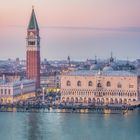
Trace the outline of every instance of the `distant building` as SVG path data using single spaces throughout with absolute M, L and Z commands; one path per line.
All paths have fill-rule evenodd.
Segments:
M 0 104 L 8 103 L 12 103 L 22 100 L 22 101 L 35 96 L 35 81 L 31 80 L 21 80 L 23 81 L 18 81 L 10 82 L 0 81 Z
M 32 12 L 30 20 L 27 31 L 27 55 L 26 53 L 27 59 L 26 57 L 27 65 L 27 78 L 30 79 L 35 80 L 36 82 L 36 88 L 39 88 L 40 86 L 40 42 L 39 29 L 37 21 L 35 14 L 34 9 L 32 9 Z
M 69 55 L 67 59 L 68 65 L 69 66 L 71 66 L 71 60 Z
M 46 74 L 42 74 L 41 77 L 41 87 L 46 87 L 46 88 L 48 92 L 53 91 L 59 90 L 60 88 L 60 74 L 54 73 L 50 73 Z
M 110 67 L 106 67 L 103 71 L 85 70 L 72 72 L 65 74 L 61 76 L 61 102 L 70 103 L 84 103 L 105 104 L 131 104 L 136 101 L 140 101 L 140 79 L 139 75 L 136 74 L 131 72 L 125 71 L 115 71 Z
M 111 51 L 111 56 L 109 62 L 112 63 L 114 62 L 113 53 Z
M 0 80 L 5 80 L 3 81 L 9 82 L 18 81 L 22 79 L 22 75 L 21 77 L 22 73 L 17 73 L 13 72 L 15 73 L 9 72 L 11 73 L 7 72 L 9 73 L 4 72 L 6 73 L 0 73 Z

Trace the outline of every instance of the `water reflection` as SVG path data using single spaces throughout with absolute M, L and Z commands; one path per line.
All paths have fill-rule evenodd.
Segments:
M 29 127 L 28 130 L 28 140 L 37 140 L 42 139 L 41 131 L 42 131 L 40 127 L 41 126 L 43 125 L 41 119 L 43 118 L 37 113 L 29 113 L 28 116 L 28 122 L 27 126 Z

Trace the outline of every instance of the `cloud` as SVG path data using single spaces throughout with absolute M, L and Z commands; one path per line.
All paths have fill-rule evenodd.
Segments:
M 43 26 L 45 27 L 40 27 L 43 28 L 57 29 L 72 30 L 90 30 L 105 31 L 113 31 L 117 32 L 115 31 L 122 32 L 140 32 L 140 27 L 133 27 L 135 26 L 131 27 L 127 27 L 113 28 L 104 28 L 94 27 L 80 26 L 45 26 L 47 27 Z
M 113 31 L 117 32 L 115 31 L 122 32 L 140 32 L 140 27 L 134 26 L 125 27 L 111 28 L 98 27 L 94 27 L 82 26 L 40 26 L 40 28 L 44 29 L 42 28 L 51 29 L 55 29 L 70 30 L 94 30 L 101 31 L 105 31 L 109 32 L 109 31 L 113 32 Z M 25 26 L 19 25 L 10 25 L 7 27 L 14 28 L 25 28 Z

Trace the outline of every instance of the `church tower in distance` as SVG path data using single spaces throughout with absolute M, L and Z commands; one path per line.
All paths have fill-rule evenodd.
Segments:
M 36 89 L 40 88 L 40 42 L 39 29 L 35 13 L 34 9 L 33 7 L 32 11 L 28 27 L 27 32 L 27 37 L 26 39 L 27 43 L 26 47 L 27 45 L 26 58 L 26 71 L 27 77 L 28 79 L 32 79 L 36 81 Z

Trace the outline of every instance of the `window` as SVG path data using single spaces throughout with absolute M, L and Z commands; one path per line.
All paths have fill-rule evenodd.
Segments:
M 11 90 L 9 88 L 8 90 L 8 94 L 10 95 L 11 94 Z
M 7 89 L 5 89 L 5 96 L 7 93 Z
M 102 86 L 101 83 L 98 83 L 97 86 L 99 88 L 103 87 Z
M 3 89 L 1 89 L 1 94 L 3 94 Z
M 110 87 L 111 86 L 111 82 L 109 80 L 106 84 L 107 87 Z
M 71 82 L 69 81 L 67 81 L 66 85 L 69 86 L 71 86 Z
M 93 85 L 92 81 L 89 81 L 88 84 L 88 86 L 93 86 Z
M 35 41 L 30 41 L 29 40 L 28 45 L 35 45 Z
M 122 88 L 122 86 L 119 82 L 117 86 L 118 88 Z
M 81 81 L 78 81 L 77 84 L 77 86 L 81 86 Z

